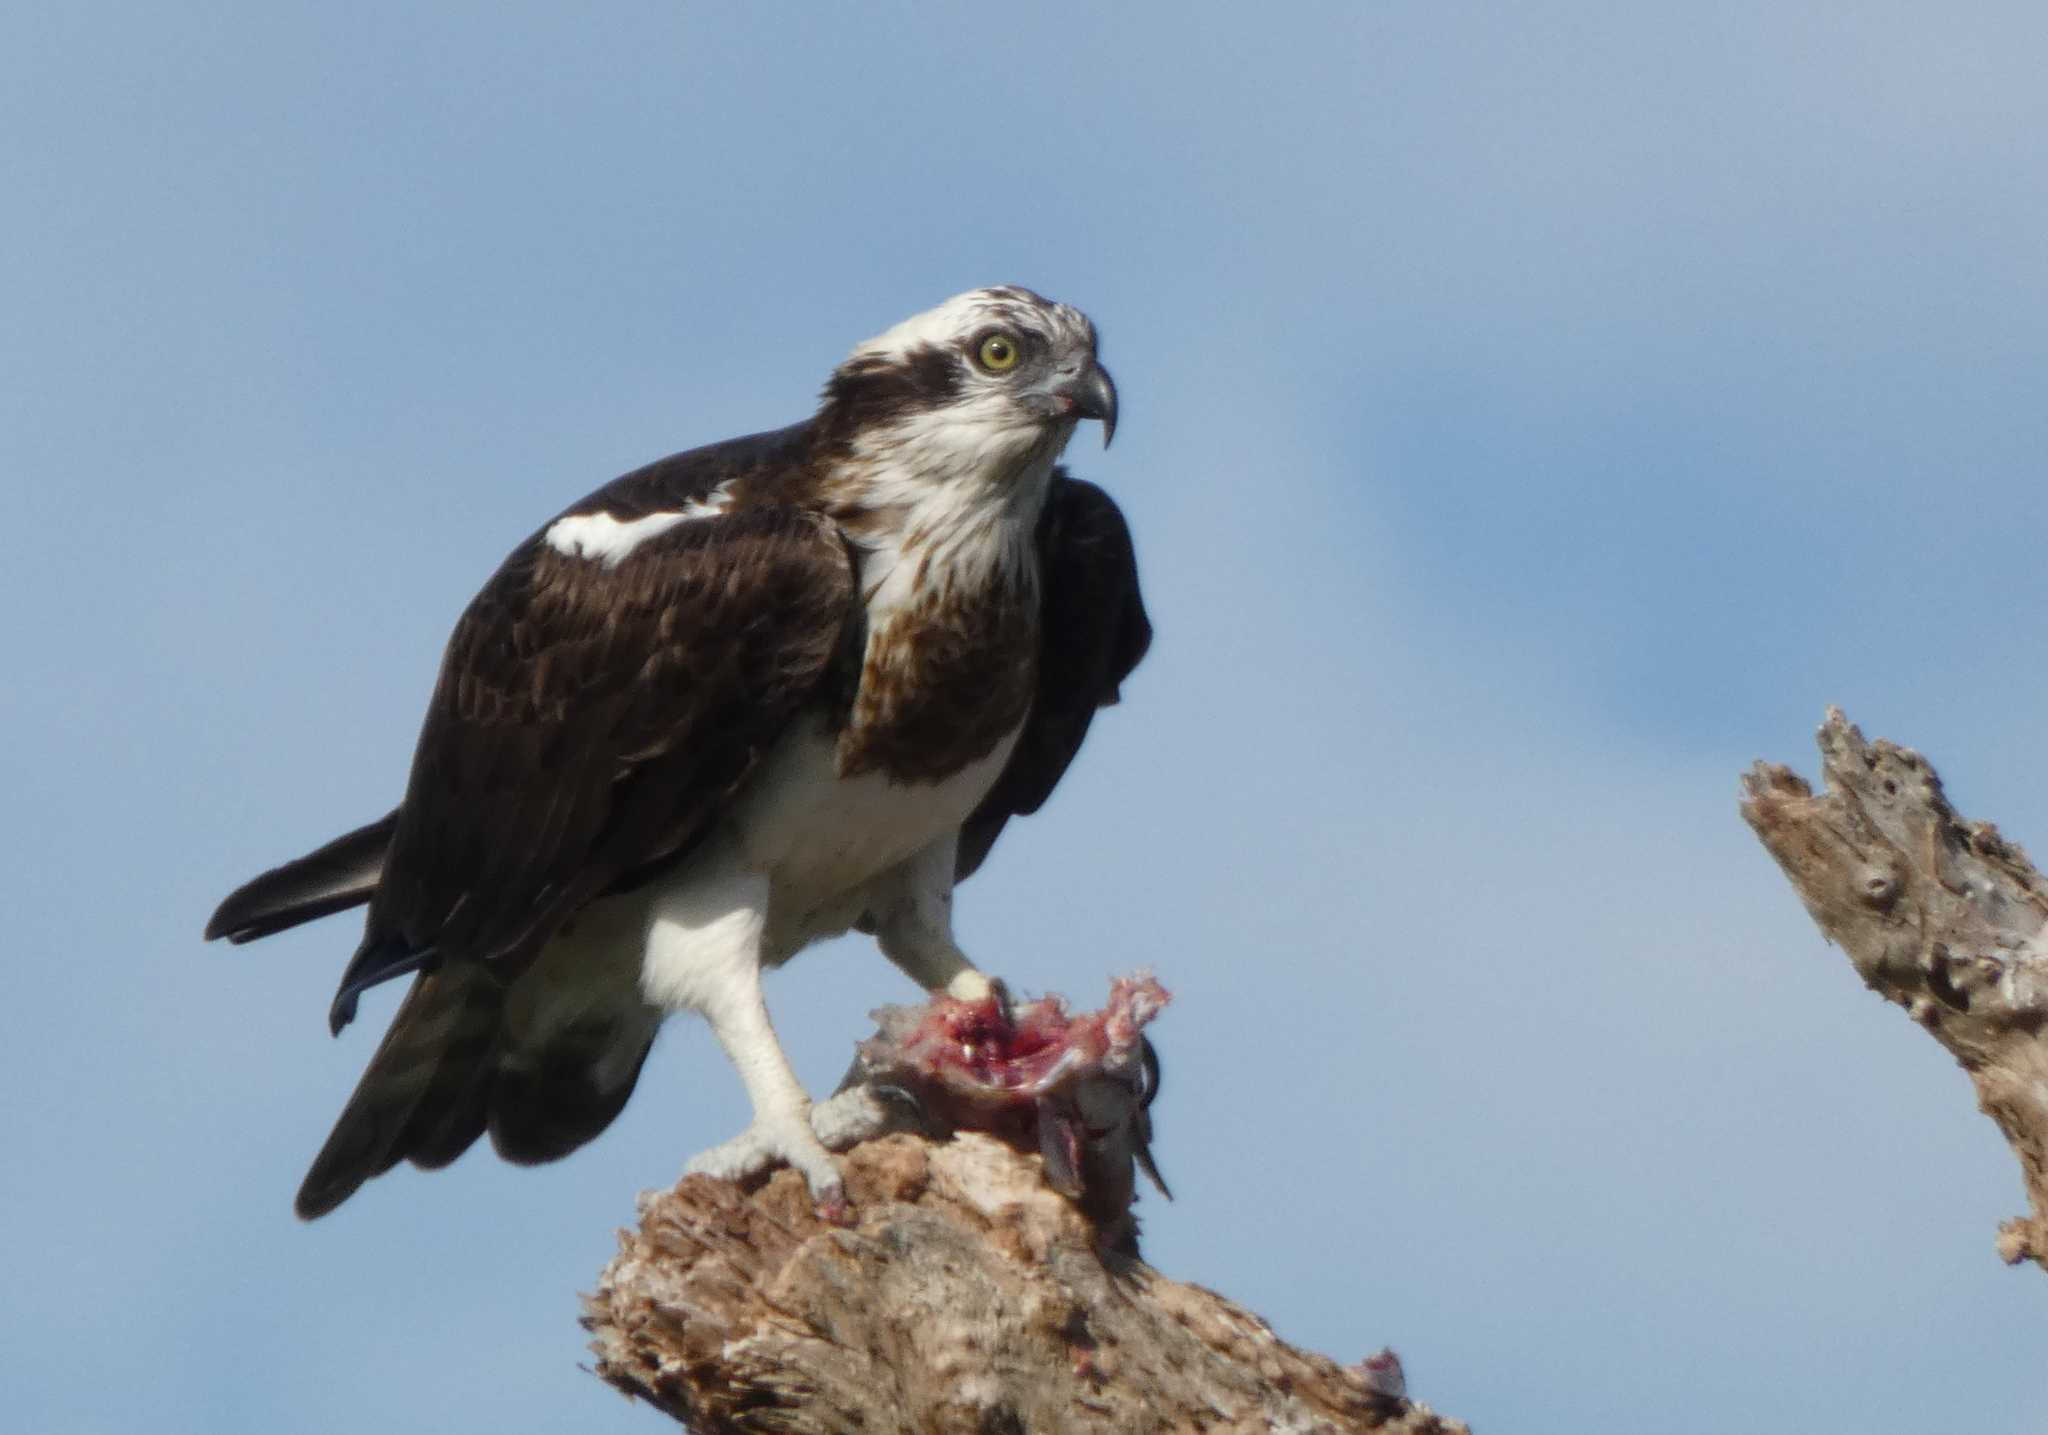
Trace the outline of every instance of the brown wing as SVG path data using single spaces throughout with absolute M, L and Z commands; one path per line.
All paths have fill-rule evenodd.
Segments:
M 1038 534 L 1043 585 L 1042 640 L 1038 686 L 1030 716 L 1002 776 L 962 828 L 955 877 L 963 880 L 979 867 L 1011 816 L 1032 814 L 1046 801 L 1078 751 L 1097 709 L 1119 701 L 1121 685 L 1145 654 L 1152 632 L 1143 606 L 1130 532 L 1118 507 L 1101 488 L 1061 473 L 1055 479 Z
M 488 961 L 509 978 L 579 906 L 677 858 L 706 830 L 795 711 L 821 689 L 855 608 L 852 565 L 841 538 L 822 518 L 793 508 L 755 506 L 670 528 L 618 562 L 561 554 L 537 535 L 508 560 L 466 611 L 448 647 L 360 947 L 346 972 L 330 1018 L 337 1029 L 352 1016 L 356 994 L 378 980 L 442 963 Z

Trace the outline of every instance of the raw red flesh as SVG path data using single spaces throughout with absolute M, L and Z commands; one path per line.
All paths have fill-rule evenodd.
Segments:
M 886 1008 L 874 1014 L 882 1030 L 863 1046 L 862 1057 L 869 1069 L 913 1075 L 942 1087 L 949 1096 L 982 1107 L 1025 1105 L 1082 1076 L 1103 1071 L 1129 1072 L 1139 1060 L 1140 1031 L 1171 998 L 1148 972 L 1115 980 L 1108 1004 L 1100 1011 L 1073 1016 L 1056 995 L 1013 1007 L 1008 1024 L 993 996 L 974 1003 L 938 996 L 923 1008 Z
M 970 1003 L 939 996 L 921 1007 L 886 1007 L 873 1013 L 879 1032 L 861 1045 L 851 1079 L 893 1089 L 910 1099 L 927 1134 L 972 1129 L 989 1133 L 1044 1158 L 1045 1179 L 1095 1222 L 1104 1248 L 1135 1255 L 1136 1225 L 1130 1214 L 1139 1166 L 1165 1191 L 1149 1154 L 1152 1076 L 1142 1030 L 1171 998 L 1148 972 L 1114 981 L 1107 1005 L 1100 1011 L 1075 1016 L 1054 996 L 1013 1007 L 1007 1020 L 995 998 Z

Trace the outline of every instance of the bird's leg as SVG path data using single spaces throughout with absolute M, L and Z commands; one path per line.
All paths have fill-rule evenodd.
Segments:
M 878 942 L 885 955 L 903 972 L 928 991 L 972 1002 L 994 997 L 1005 1021 L 1010 1009 L 1008 994 L 1002 983 L 978 970 L 955 943 L 951 927 L 952 895 L 957 845 L 957 836 L 950 835 L 928 845 L 877 880 L 872 909 Z
M 770 892 L 767 878 L 715 860 L 706 862 L 686 885 L 661 894 L 652 909 L 642 976 L 642 991 L 649 1001 L 668 1010 L 691 1009 L 705 1016 L 742 1080 L 753 1108 L 753 1122 L 744 1133 L 691 1159 L 684 1172 L 739 1180 L 786 1162 L 802 1173 L 821 1208 L 843 1204 L 839 1172 L 811 1124 L 812 1105 L 773 1031 L 760 982 L 761 952 Z

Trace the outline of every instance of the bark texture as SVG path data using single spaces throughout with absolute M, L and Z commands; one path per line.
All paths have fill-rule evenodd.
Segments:
M 1743 815 L 1778 862 L 1826 937 L 1843 949 L 1868 987 L 1901 1006 L 1954 1056 L 1975 1083 L 1981 1108 L 1996 1122 L 2019 1159 L 2033 1212 L 2001 1227 L 1997 1249 L 2009 1263 L 2029 1259 L 2048 1267 L 2048 1046 L 2041 1033 L 2048 1016 L 2048 885 L 2022 852 L 1988 823 L 1966 821 L 1947 803 L 1937 774 L 1919 754 L 1887 741 L 1870 742 L 1837 710 L 1830 709 L 1818 735 L 1824 790 L 1818 795 L 1787 767 L 1759 762 L 1744 778 Z
M 904 1133 L 869 1142 L 841 1158 L 854 1223 L 822 1223 L 800 1179 L 785 1170 L 751 1191 L 697 1176 L 643 1197 L 639 1230 L 627 1233 L 585 1308 L 600 1376 L 706 1435 L 746 1432 L 1019 1435 L 1210 1431 L 1334 1435 L 1355 1430 L 1447 1435 L 1466 1429 L 1405 1400 L 1391 1356 L 1349 1367 L 1284 1344 L 1262 1320 L 1210 1291 L 1168 1280 L 1137 1259 L 1104 1253 L 1093 1225 L 1044 1181 L 1041 1158 L 972 1131 L 941 1143 Z

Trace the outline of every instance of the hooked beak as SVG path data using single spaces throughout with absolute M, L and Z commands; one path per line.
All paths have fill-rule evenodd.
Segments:
M 1062 416 L 1102 420 L 1104 448 L 1108 447 L 1115 431 L 1118 407 L 1116 389 L 1106 370 L 1091 360 L 1087 368 L 1079 374 L 1062 380 L 1051 391 L 1056 411 Z

